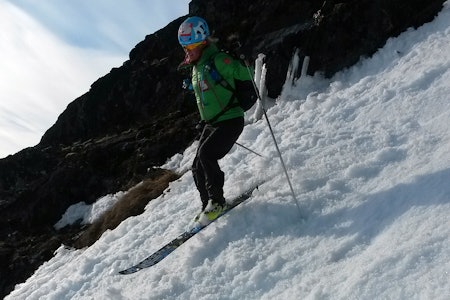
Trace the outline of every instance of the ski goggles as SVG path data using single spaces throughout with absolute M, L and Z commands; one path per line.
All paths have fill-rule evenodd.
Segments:
M 204 45 L 205 45 L 205 41 L 201 41 L 199 42 L 183 46 L 183 49 L 187 51 L 191 51 L 196 49 Z

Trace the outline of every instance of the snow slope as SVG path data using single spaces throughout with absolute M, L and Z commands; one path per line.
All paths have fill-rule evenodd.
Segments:
M 173 184 L 163 195 L 150 203 L 142 215 L 127 219 L 115 230 L 106 232 L 92 247 L 82 250 L 59 249 L 52 260 L 42 265 L 31 278 L 19 286 L 5 299 L 450 299 L 450 4 L 448 0 L 443 10 L 433 22 L 389 40 L 372 58 L 364 59 L 357 65 L 336 75 L 331 81 L 318 76 L 302 78 L 293 85 L 287 84 L 276 104 L 267 111 L 293 183 L 301 213 L 297 209 L 283 173 L 265 119 L 246 126 L 239 142 L 266 156 L 261 158 L 237 146 L 220 162 L 228 177 L 225 186 L 226 197 L 231 198 L 261 179 L 268 179 L 249 201 L 204 230 L 156 266 L 128 276 L 117 275 L 118 271 L 144 258 L 184 230 L 201 206 L 189 171 Z M 166 166 L 185 172 L 191 163 L 195 149 L 194 145 L 167 162 Z

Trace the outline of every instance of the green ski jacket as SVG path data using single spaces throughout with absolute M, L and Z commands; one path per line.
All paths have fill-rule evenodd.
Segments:
M 252 80 L 246 67 L 240 61 L 233 58 L 229 55 L 219 50 L 216 45 L 210 44 L 204 49 L 201 57 L 197 63 L 193 66 L 192 73 L 192 83 L 195 94 L 197 105 L 200 113 L 201 119 L 207 122 L 212 119 L 224 109 L 228 104 L 234 93 L 216 82 L 211 76 L 209 63 L 214 59 L 215 68 L 223 79 L 226 80 L 233 89 L 235 88 L 234 79 L 245 80 Z M 241 107 L 237 106 L 231 108 L 226 111 L 218 118 L 213 123 L 244 116 L 244 112 Z

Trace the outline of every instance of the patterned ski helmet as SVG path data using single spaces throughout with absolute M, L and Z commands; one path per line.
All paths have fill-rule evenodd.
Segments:
M 200 42 L 205 40 L 210 34 L 208 26 L 205 20 L 199 17 L 194 16 L 188 18 L 180 25 L 178 33 L 178 39 L 181 46 L 184 46 Z

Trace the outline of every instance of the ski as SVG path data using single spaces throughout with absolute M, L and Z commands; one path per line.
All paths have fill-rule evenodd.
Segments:
M 119 274 L 126 275 L 130 274 L 135 273 L 141 270 L 152 266 L 158 263 L 179 247 L 192 237 L 203 229 L 211 224 L 237 206 L 242 203 L 249 198 L 250 198 L 254 190 L 258 188 L 257 186 L 251 189 L 250 189 L 233 200 L 229 207 L 218 217 L 212 222 L 205 226 L 197 226 L 181 234 L 177 237 L 152 254 L 140 262 L 135 265 L 121 271 L 119 271 Z

